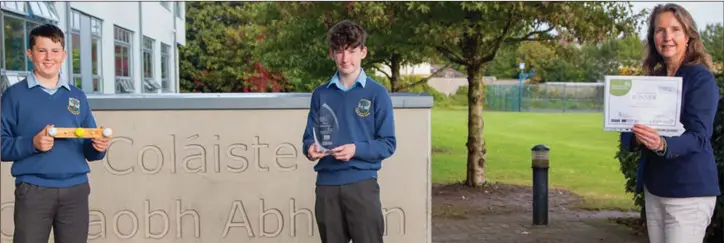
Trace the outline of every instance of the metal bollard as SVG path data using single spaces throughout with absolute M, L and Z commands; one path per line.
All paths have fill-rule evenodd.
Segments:
M 532 153 L 533 184 L 533 201 L 532 205 L 533 209 L 533 225 L 548 225 L 548 179 L 549 157 L 549 148 L 542 144 L 538 144 L 531 149 Z

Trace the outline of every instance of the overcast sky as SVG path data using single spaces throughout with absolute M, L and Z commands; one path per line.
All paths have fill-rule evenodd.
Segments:
M 691 13 L 699 29 L 703 29 L 707 24 L 724 23 L 724 2 L 718 2 L 631 2 L 635 11 L 637 12 L 643 9 L 648 9 L 650 13 L 654 6 L 660 4 L 671 3 L 675 3 L 681 6 Z M 646 31 L 646 26 L 640 30 L 640 37 L 645 39 Z

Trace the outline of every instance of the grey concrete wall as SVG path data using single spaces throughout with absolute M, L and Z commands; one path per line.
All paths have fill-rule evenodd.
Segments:
M 320 242 L 314 216 L 314 163 L 305 159 L 301 150 L 301 139 L 306 120 L 309 94 L 171 94 L 155 95 L 89 96 L 98 125 L 112 128 L 115 134 L 106 159 L 91 163 L 91 211 L 90 242 L 301 242 Z M 384 162 L 380 174 L 381 194 L 386 223 L 386 242 L 431 242 L 430 205 L 430 117 L 431 97 L 414 95 L 393 95 L 398 143 L 397 154 Z M 10 162 L 0 164 L 0 218 L 1 242 L 9 242 L 13 228 L 13 178 L 10 174 Z

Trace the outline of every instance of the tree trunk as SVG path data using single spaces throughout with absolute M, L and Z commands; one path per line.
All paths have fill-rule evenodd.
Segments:
M 482 116 L 483 106 L 483 98 L 482 65 L 478 64 L 476 65 L 467 65 L 468 81 L 469 86 L 468 95 L 468 134 L 466 146 L 468 151 L 467 160 L 467 172 L 466 185 L 474 187 L 484 185 L 486 182 L 485 170 L 486 154 L 485 142 L 483 136 L 484 121 Z
M 401 59 L 400 55 L 396 54 L 392 54 L 391 58 L 391 62 L 390 69 L 391 69 L 390 82 L 391 92 L 399 92 L 399 90 L 402 85 L 399 83 L 400 79 Z

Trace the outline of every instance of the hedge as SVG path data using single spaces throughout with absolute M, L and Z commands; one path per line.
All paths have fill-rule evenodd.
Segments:
M 713 135 L 711 140 L 716 159 L 717 166 L 719 177 L 719 184 L 722 190 L 724 190 L 724 68 L 719 68 L 715 74 L 719 87 L 721 96 L 715 120 L 715 124 Z M 632 193 L 634 202 L 641 210 L 641 219 L 643 224 L 645 221 L 644 199 L 642 193 L 635 193 L 637 161 L 640 153 L 626 151 L 619 142 L 619 150 L 614 157 L 620 161 L 620 170 L 626 179 L 625 188 L 626 192 Z M 713 216 L 712 221 L 707 230 L 707 236 L 705 242 L 722 242 L 724 235 L 724 213 L 721 208 L 724 208 L 724 195 L 717 198 L 717 205 Z M 621 75 L 634 75 L 639 74 L 631 69 L 626 68 L 621 70 Z

